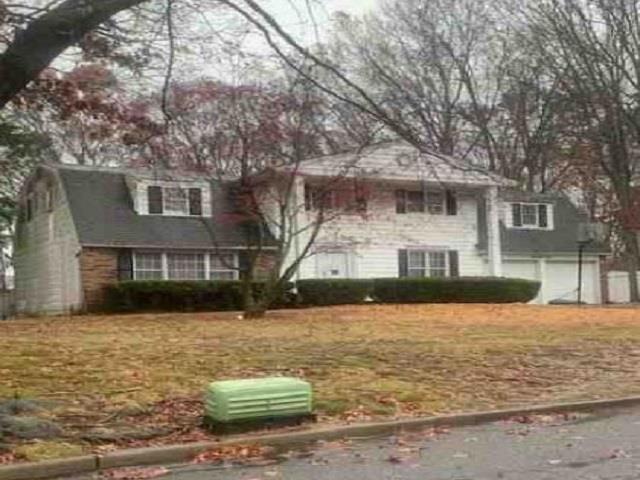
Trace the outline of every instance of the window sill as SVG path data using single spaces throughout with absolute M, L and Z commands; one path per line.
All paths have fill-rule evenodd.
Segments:
M 514 230 L 525 230 L 546 231 L 553 231 L 554 229 L 549 227 L 545 227 L 527 226 L 511 226 L 507 229 Z

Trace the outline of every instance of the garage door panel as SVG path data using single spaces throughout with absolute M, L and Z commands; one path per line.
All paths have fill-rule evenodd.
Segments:
M 557 299 L 570 300 L 577 300 L 578 280 L 578 263 L 574 261 L 548 261 L 546 268 L 546 273 L 545 292 L 547 300 L 550 301 Z M 591 261 L 587 261 L 583 263 L 582 288 L 582 301 L 589 303 L 599 303 L 599 289 L 598 266 L 597 262 Z
M 537 281 L 539 277 L 538 262 L 534 260 L 507 260 L 503 262 L 503 276 L 510 278 L 518 278 Z M 540 295 L 530 303 L 541 303 L 541 298 Z

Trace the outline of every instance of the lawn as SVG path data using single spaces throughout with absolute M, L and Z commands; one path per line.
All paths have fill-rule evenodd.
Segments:
M 378 416 L 430 414 L 476 410 L 557 401 L 581 400 L 640 394 L 640 310 L 629 308 L 592 308 L 497 305 L 418 305 L 414 306 L 356 306 L 272 312 L 263 320 L 243 320 L 230 313 L 173 314 L 24 319 L 0 323 L 0 397 L 21 397 L 56 400 L 61 406 L 52 413 L 72 429 L 82 422 L 103 425 L 121 408 L 146 408 L 176 399 L 191 399 L 197 403 L 207 382 L 220 379 L 275 375 L 301 376 L 312 382 L 316 395 L 316 405 L 324 421 L 360 420 Z

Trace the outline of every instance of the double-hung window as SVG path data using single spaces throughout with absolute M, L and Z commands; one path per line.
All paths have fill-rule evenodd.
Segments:
M 173 280 L 204 280 L 206 277 L 205 254 L 199 253 L 167 253 L 167 265 L 168 279 Z
M 409 250 L 407 253 L 407 275 L 410 277 L 446 277 L 448 272 L 447 251 L 429 251 Z
M 188 215 L 188 198 L 185 189 L 176 187 L 171 187 L 167 188 L 164 188 L 164 199 L 163 210 L 165 214 L 172 215 Z
M 233 254 L 220 254 L 216 255 L 212 254 L 210 257 L 210 280 L 235 280 L 238 276 L 237 256 Z
M 549 228 L 550 205 L 542 203 L 512 203 L 511 207 L 512 223 L 513 227 L 518 228 L 545 229 Z
M 161 252 L 136 252 L 134 267 L 136 280 L 163 280 L 163 257 Z
M 457 201 L 455 192 L 450 190 L 428 190 L 425 192 L 421 190 L 404 190 L 402 189 L 395 192 L 396 198 L 396 212 L 402 214 L 418 212 L 427 212 L 432 215 L 457 215 Z
M 202 203 L 202 188 L 184 188 L 177 186 L 161 186 L 155 185 L 147 187 L 148 209 L 148 214 L 159 214 L 177 216 L 200 216 L 203 214 Z

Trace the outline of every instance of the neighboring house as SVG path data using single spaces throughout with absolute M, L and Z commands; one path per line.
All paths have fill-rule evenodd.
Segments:
M 19 312 L 72 312 L 99 308 L 104 300 L 104 287 L 120 280 L 139 279 L 199 280 L 210 279 L 236 279 L 238 274 L 239 253 L 245 250 L 246 236 L 230 219 L 229 212 L 233 213 L 227 190 L 196 177 L 167 177 L 145 172 L 58 165 L 39 167 L 27 181 L 21 194 L 21 206 L 17 228 L 14 253 L 16 304 Z
M 330 212 L 339 207 L 342 185 L 355 185 L 355 208 L 344 211 L 323 225 L 311 256 L 303 261 L 294 278 L 364 278 L 410 276 L 507 276 L 542 279 L 543 288 L 537 301 L 541 303 L 559 298 L 574 299 L 577 282 L 577 226 L 582 219 L 576 208 L 561 195 L 532 195 L 514 191 L 511 182 L 451 158 L 417 155 L 413 148 L 398 142 L 368 148 L 359 154 L 331 156 L 305 161 L 296 170 L 293 204 L 300 205 L 296 223 L 303 227 L 320 207 Z M 194 177 L 160 176 L 152 173 L 69 166 L 40 167 L 24 185 L 15 246 L 16 294 L 17 306 L 20 312 L 68 312 L 100 307 L 105 286 L 124 279 L 237 279 L 239 262 L 246 247 L 245 235 L 227 216 L 233 209 L 226 187 Z M 584 300 L 594 304 L 601 300 L 599 258 L 608 251 L 600 246 L 589 246 L 585 252 Z M 316 190 L 332 183 L 336 185 L 336 195 L 324 195 L 320 203 Z M 304 237 L 296 240 L 292 251 L 304 244 Z

